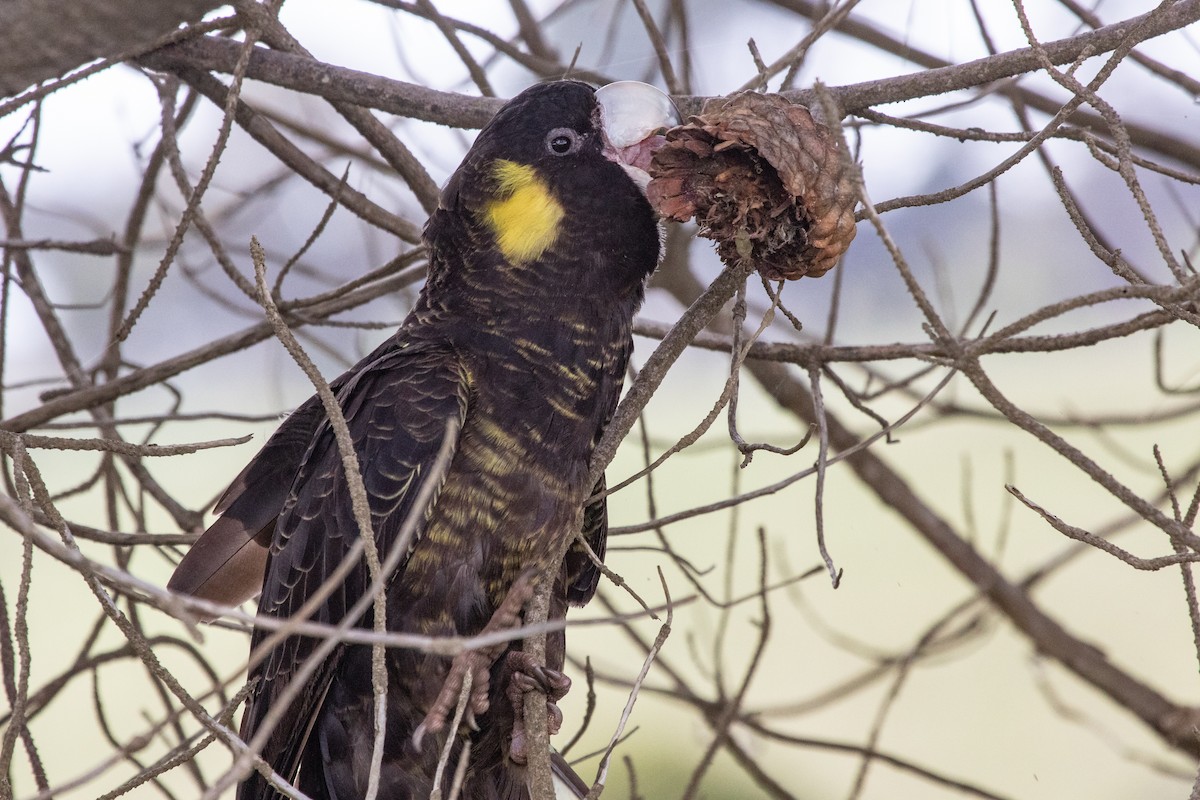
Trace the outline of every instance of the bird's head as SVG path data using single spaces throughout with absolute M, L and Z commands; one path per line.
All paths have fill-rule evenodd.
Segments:
M 438 239 L 461 237 L 461 222 L 473 230 L 476 243 L 491 249 L 509 266 L 581 257 L 585 252 L 610 254 L 616 259 L 648 261 L 642 268 L 644 278 L 658 260 L 658 238 L 655 217 L 644 195 L 650 157 L 665 128 L 678 124 L 678 115 L 667 95 L 650 86 L 628 80 L 597 89 L 578 81 L 558 81 L 532 86 L 508 102 L 483 129 L 443 191 L 440 206 L 426 231 L 434 250 L 455 245 Z

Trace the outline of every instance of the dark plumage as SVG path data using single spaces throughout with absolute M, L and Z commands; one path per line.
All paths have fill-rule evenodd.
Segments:
M 550 562 L 594 487 L 587 483 L 589 455 L 617 401 L 631 347 L 631 322 L 661 248 L 655 218 L 640 188 L 606 150 L 595 92 L 585 84 L 565 81 L 534 86 L 507 104 L 483 130 L 449 183 L 425 230 L 430 275 L 415 308 L 396 333 L 332 384 L 352 434 L 370 504 L 375 537 L 382 556 L 391 549 L 450 427 L 452 458 L 410 550 L 387 587 L 387 628 L 433 635 L 472 635 L 484 628 L 517 579 L 531 569 L 555 581 L 553 614 L 589 600 L 596 588 L 599 569 L 575 546 L 559 565 Z M 288 418 L 217 504 L 219 518 L 180 566 L 172 588 L 235 603 L 253 594 L 266 551 L 258 615 L 287 618 L 302 605 L 358 538 L 340 457 L 320 402 L 313 397 Z M 311 798 L 362 798 L 372 751 L 373 703 L 369 646 L 338 645 L 271 731 L 261 756 Z M 378 797 L 392 800 L 428 797 L 441 744 L 448 731 L 428 736 L 419 749 L 411 740 L 447 680 L 448 659 L 405 649 L 389 649 L 386 742 Z M 463 798 L 527 798 L 523 770 L 508 756 L 515 715 L 507 696 L 512 660 L 499 656 L 490 670 L 490 701 L 477 718 Z M 249 676 L 258 682 L 244 714 L 241 736 L 252 737 L 298 667 L 316 649 L 318 639 L 292 636 L 277 645 Z M 368 569 L 361 559 L 317 607 L 310 619 L 336 625 L 369 585 Z M 585 532 L 594 551 L 603 556 L 607 524 L 602 500 L 586 509 Z M 256 772 L 240 787 L 239 800 L 276 796 Z M 551 636 L 547 668 L 561 669 L 564 639 Z M 255 647 L 270 633 L 260 629 L 252 638 Z M 372 627 L 370 608 L 357 625 Z

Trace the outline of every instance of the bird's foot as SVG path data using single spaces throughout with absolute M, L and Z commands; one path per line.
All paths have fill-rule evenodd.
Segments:
M 563 673 L 538 663 L 527 652 L 513 651 L 508 654 L 506 663 L 511 673 L 506 693 L 515 713 L 509 756 L 515 763 L 525 764 L 528 758 L 524 714 L 524 697 L 527 692 L 535 691 L 545 694 L 547 701 L 547 724 L 550 735 L 556 734 L 561 727 L 563 716 L 556 703 L 566 694 L 571 685 L 571 680 Z
M 508 647 L 508 642 L 504 641 L 496 644 L 462 652 L 454 657 L 442 688 L 423 720 L 413 733 L 413 744 L 419 751 L 425 734 L 440 732 L 445 726 L 452 710 L 456 707 L 467 676 L 471 675 L 471 686 L 464 717 L 466 724 L 473 730 L 479 729 L 474 719 L 487 711 L 489 706 L 490 671 L 495 662 Z M 520 625 L 522 609 L 534 593 L 534 572 L 528 570 L 515 581 L 487 624 L 478 635 L 483 635 L 512 629 Z

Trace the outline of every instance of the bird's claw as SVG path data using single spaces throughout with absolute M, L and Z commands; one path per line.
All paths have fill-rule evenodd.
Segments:
M 514 716 L 513 731 L 509 751 L 509 758 L 517 764 L 525 764 L 528 758 L 524 717 L 524 694 L 535 691 L 545 694 L 547 699 L 547 728 L 551 735 L 558 733 L 564 718 L 556 703 L 566 694 L 571 685 L 571 680 L 563 673 L 536 662 L 529 654 L 521 651 L 513 651 L 508 654 L 506 661 L 510 674 L 506 694 L 513 708 Z
M 479 731 L 477 718 L 488 711 L 489 705 L 490 674 L 492 666 L 509 645 L 506 641 L 495 645 L 464 651 L 454 657 L 441 690 L 422 721 L 413 732 L 412 741 L 414 748 L 419 751 L 425 734 L 440 732 L 445 726 L 452 710 L 456 707 L 468 673 L 471 677 L 470 695 L 464 715 L 464 722 L 471 731 Z M 479 635 L 512 629 L 520 624 L 523 607 L 532 596 L 535 588 L 533 571 L 527 571 L 518 577 Z

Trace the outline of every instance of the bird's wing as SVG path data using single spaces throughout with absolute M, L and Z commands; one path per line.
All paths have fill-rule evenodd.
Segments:
M 556 800 L 574 800 L 587 797 L 590 787 L 572 768 L 561 754 L 551 750 L 551 768 Z
M 437 457 L 447 443 L 451 458 L 466 414 L 471 389 L 469 375 L 455 353 L 445 347 L 416 346 L 389 351 L 348 380 L 338 396 L 357 455 L 371 513 L 374 536 L 382 561 L 396 544 L 409 512 L 422 514 L 415 532 L 417 537 L 434 499 L 422 510 L 414 502 L 425 480 L 437 480 L 439 489 L 447 470 Z M 259 605 L 259 616 L 286 618 L 298 612 L 359 539 L 343 465 L 330 424 L 323 422 L 315 433 L 276 524 Z M 260 754 L 281 774 L 294 779 L 301 752 L 339 656 L 337 650 L 320 665 L 273 729 Z M 275 647 L 250 675 L 259 681 L 243 720 L 242 737 L 253 737 L 266 713 L 286 689 L 292 677 L 319 644 L 319 638 L 290 636 Z M 370 586 L 370 574 L 362 557 L 316 606 L 310 620 L 336 625 Z M 257 629 L 252 642 L 256 648 L 272 631 Z
M 237 605 L 259 594 L 276 519 L 287 498 L 306 452 L 325 416 L 320 400 L 315 394 L 288 416 L 259 452 L 235 478 L 216 504 L 214 511 L 220 516 L 190 548 L 175 570 L 168 584 L 172 590 L 226 605 Z M 337 393 L 364 367 L 395 347 L 395 338 L 390 338 L 356 365 L 330 383 L 331 389 Z
M 589 602 L 595 593 L 598 586 L 601 570 L 581 544 L 577 540 L 569 547 L 564 560 L 564 571 L 567 581 L 567 600 L 573 605 L 582 606 Z M 607 499 L 603 497 L 585 507 L 581 531 L 583 538 L 602 563 L 605 556 L 608 531 Z M 602 494 L 606 489 L 606 477 L 603 473 L 593 490 L 593 494 Z

